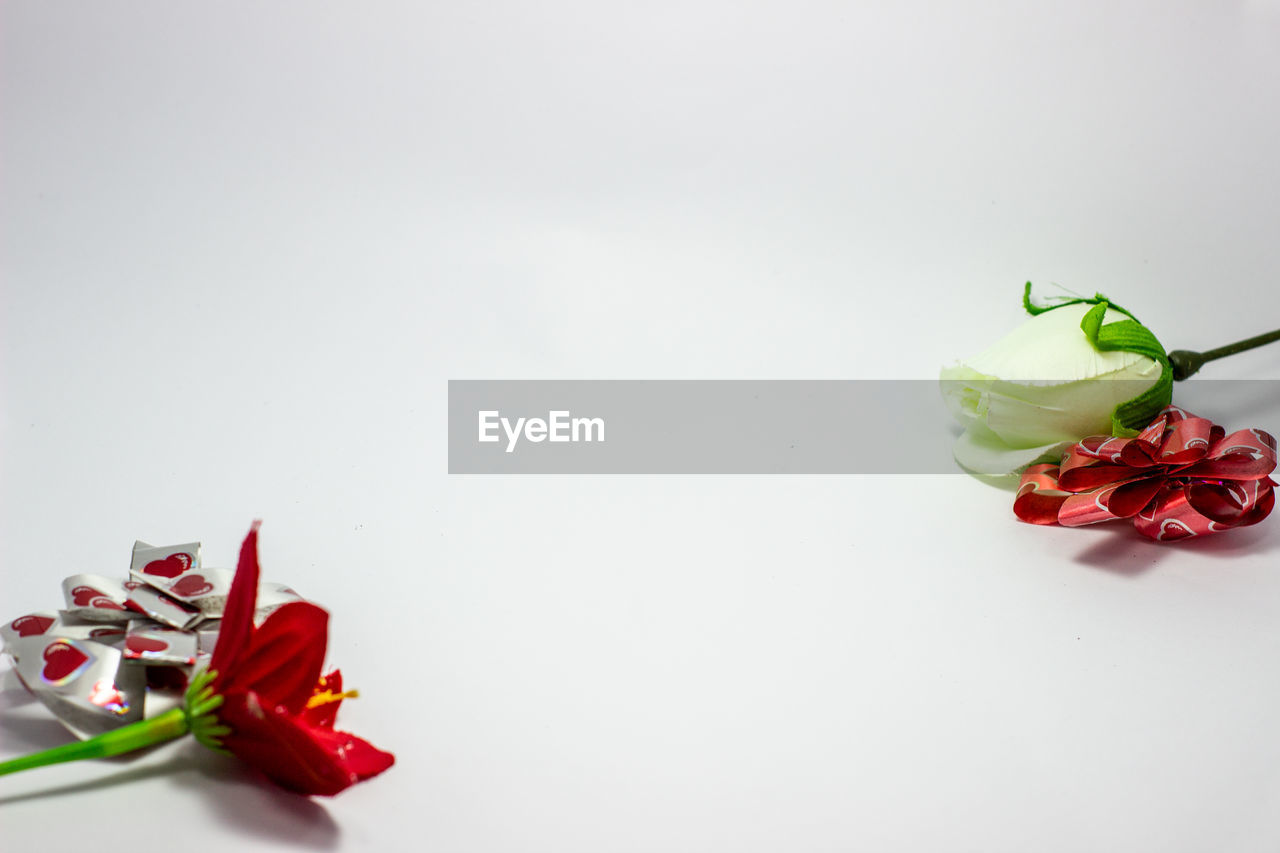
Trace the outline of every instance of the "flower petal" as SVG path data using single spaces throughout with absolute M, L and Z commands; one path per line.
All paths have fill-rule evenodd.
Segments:
M 1010 475 L 1022 469 L 1042 456 L 1059 453 L 1068 445 L 1064 441 L 1029 447 L 1011 447 L 980 423 L 973 423 L 957 439 L 953 447 L 953 456 L 961 466 L 975 473 L 992 476 Z
M 252 634 L 248 647 L 237 665 L 220 680 L 219 692 L 228 693 L 253 691 L 270 707 L 282 706 L 292 714 L 301 713 L 313 693 L 321 672 L 327 644 L 328 611 L 308 602 L 291 602 L 278 607 Z
M 1096 308 L 1090 303 L 1063 306 L 1029 318 L 983 352 L 963 362 L 976 371 L 1006 380 L 1065 383 L 1133 370 L 1142 371 L 1155 362 L 1145 356 L 1125 350 L 1101 351 L 1092 346 L 1080 327 L 1084 316 Z M 1108 323 L 1126 318 L 1108 306 L 1104 319 Z
M 394 763 L 394 756 L 353 735 L 309 726 L 298 717 L 289 714 L 282 708 L 270 708 L 263 705 L 254 693 L 226 702 L 219 712 L 220 720 L 233 730 L 223 738 L 223 745 L 238 757 L 261 771 L 276 784 L 299 793 L 311 795 L 333 795 L 358 782 L 384 771 Z
M 341 672 L 336 669 L 321 677 L 313 689 L 313 697 L 326 693 L 337 698 L 322 703 L 312 707 L 309 700 L 306 708 L 301 712 L 301 716 L 307 724 L 316 727 L 332 728 L 334 724 L 337 713 L 342 701 L 341 697 L 343 684 Z
M 239 560 L 220 625 L 219 635 L 210 663 L 210 670 L 225 674 L 234 669 L 248 645 L 253 629 L 253 615 L 255 609 L 260 569 L 257 554 L 257 538 L 260 521 L 255 521 L 242 545 Z
M 355 774 L 359 782 L 379 774 L 394 765 L 394 754 L 379 749 L 367 741 L 353 734 L 328 728 L 313 728 L 309 733 L 313 739 L 341 757 L 347 770 Z

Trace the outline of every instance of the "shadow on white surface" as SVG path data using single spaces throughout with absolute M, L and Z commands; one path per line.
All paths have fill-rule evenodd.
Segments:
M 18 711 L 6 709 L 0 712 L 0 726 L 6 733 L 6 751 L 22 754 L 46 750 L 65 744 L 71 736 L 66 728 L 49 714 L 42 705 L 27 712 L 29 705 Z
M 1126 577 L 1139 577 L 1156 568 L 1169 557 L 1179 551 L 1209 555 L 1219 558 L 1241 557 L 1274 551 L 1280 542 L 1269 530 L 1269 519 L 1251 527 L 1227 531 L 1217 535 L 1166 543 L 1153 541 L 1139 534 L 1131 525 L 1114 522 L 1074 530 L 1094 540 L 1072 558 L 1075 562 Z
M 195 757 L 187 755 L 175 757 L 164 762 L 126 769 L 110 775 L 71 784 L 57 785 L 24 792 L 0 798 L 0 807 L 26 801 L 54 797 L 62 797 L 76 794 L 101 792 L 115 787 L 196 768 L 198 763 Z M 128 760 L 122 757 L 115 760 Z
M 5 668 L 0 676 L 0 728 L 5 731 L 5 752 L 20 755 L 51 748 L 66 743 L 69 736 L 67 731 L 25 687 L 11 668 Z
M 174 778 L 177 785 L 196 789 L 193 794 L 203 797 L 215 814 L 215 819 L 228 831 L 276 844 L 324 850 L 338 848 L 341 830 L 324 805 L 308 797 L 283 790 L 269 782 L 260 774 L 234 758 L 209 752 L 193 765 L 197 773 L 185 773 Z

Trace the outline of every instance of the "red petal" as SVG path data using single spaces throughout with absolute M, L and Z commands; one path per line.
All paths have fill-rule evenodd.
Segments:
M 367 741 L 352 734 L 327 728 L 312 728 L 310 734 L 314 740 L 326 746 L 327 749 L 341 756 L 346 768 L 357 776 L 357 781 L 362 781 L 383 772 L 394 764 L 394 755 L 376 748 Z
M 394 764 L 394 756 L 378 749 L 354 735 L 311 727 L 280 708 L 270 709 L 262 707 L 257 696 L 231 696 L 218 713 L 221 721 L 232 728 L 233 732 L 222 739 L 226 748 L 283 787 L 305 794 L 333 795 L 362 780 L 378 774 Z
M 300 713 L 313 694 L 322 668 L 326 649 L 328 612 L 310 602 L 291 602 L 276 608 L 252 635 L 238 662 L 220 680 L 219 691 L 226 693 L 254 691 L 268 707 L 282 706 L 294 715 Z
M 312 726 L 332 728 L 341 703 L 340 699 L 304 709 L 301 713 L 304 722 Z M 314 687 L 313 696 L 327 691 L 332 694 L 341 694 L 343 681 L 340 670 L 334 670 L 323 677 Z
M 257 539 L 260 522 L 255 520 L 242 545 L 239 561 L 222 619 L 218 639 L 210 663 L 210 670 L 225 674 L 229 673 L 237 664 L 248 643 L 253 630 L 253 616 L 255 608 L 259 577 L 259 567 L 257 555 Z

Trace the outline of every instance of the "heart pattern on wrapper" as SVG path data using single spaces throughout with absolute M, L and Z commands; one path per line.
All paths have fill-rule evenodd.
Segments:
M 179 552 L 170 555 L 163 559 L 149 562 L 142 569 L 143 574 L 169 578 L 175 578 L 188 570 L 192 563 L 192 556 L 184 552 Z
M 1158 541 L 1171 541 L 1191 537 L 1196 535 L 1195 531 L 1181 521 L 1176 519 L 1165 519 L 1159 529 Z
M 90 606 L 93 599 L 103 595 L 100 591 L 92 587 L 86 586 L 79 586 L 72 589 L 73 605 L 80 607 L 86 607 Z
M 168 589 L 169 593 L 185 598 L 189 598 L 205 594 L 212 591 L 214 587 L 201 574 L 192 574 L 181 578 Z
M 58 641 L 46 647 L 43 654 L 45 665 L 41 673 L 42 677 L 46 682 L 55 683 L 64 682 L 74 675 L 90 661 L 89 656 L 79 649 L 63 641 Z
M 169 648 L 169 644 L 162 640 L 151 637 L 141 636 L 129 636 L 126 642 L 126 648 L 128 651 L 140 654 L 150 652 L 158 652 L 163 651 Z
M 21 617 L 15 620 L 10 624 L 10 628 L 16 632 L 19 637 L 35 636 L 44 633 L 56 621 L 52 618 L 33 614 Z
M 79 607 L 90 607 L 99 609 L 124 610 L 123 606 L 108 597 L 100 591 L 92 587 L 86 586 L 80 586 L 72 589 L 73 603 Z

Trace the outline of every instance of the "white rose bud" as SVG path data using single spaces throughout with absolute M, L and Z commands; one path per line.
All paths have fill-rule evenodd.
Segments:
M 1091 300 L 1073 300 L 1051 308 L 1036 307 L 1029 302 L 1030 283 L 1023 300 L 1032 317 L 1000 341 L 978 355 L 941 372 L 942 394 L 952 414 L 966 428 L 954 445 L 954 457 L 965 468 L 979 474 L 1006 475 L 1019 471 L 1043 455 L 1059 453 L 1086 436 L 1103 434 L 1132 435 L 1170 402 L 1172 378 L 1165 352 L 1153 335 L 1123 310 L 1108 304 L 1100 295 Z

